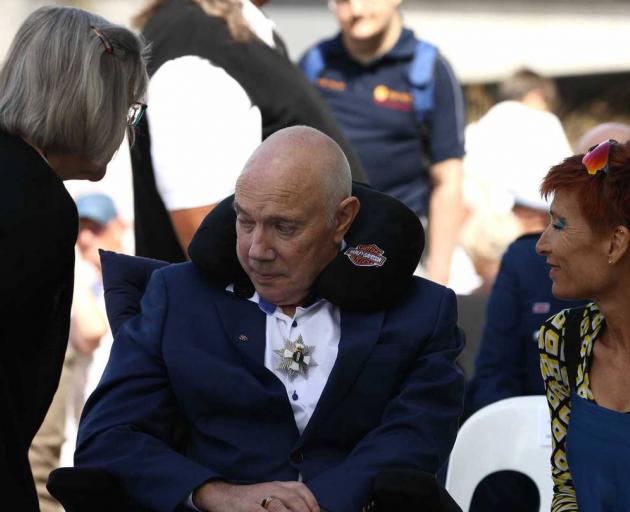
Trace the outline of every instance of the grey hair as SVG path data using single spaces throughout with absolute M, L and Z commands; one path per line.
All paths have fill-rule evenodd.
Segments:
M 121 144 L 127 125 L 127 115 L 131 104 L 144 96 L 148 81 L 145 66 L 145 46 L 142 40 L 129 30 L 81 9 L 64 7 L 43 7 L 33 12 L 24 22 L 16 34 L 0 73 L 0 128 L 10 133 L 21 136 L 46 152 L 80 155 L 95 162 L 107 163 Z M 98 35 L 97 30 L 114 50 L 107 54 L 106 44 Z

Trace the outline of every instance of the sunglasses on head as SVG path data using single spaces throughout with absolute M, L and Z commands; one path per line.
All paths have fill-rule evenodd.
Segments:
M 590 148 L 583 157 L 582 162 L 589 174 L 594 175 L 598 172 L 603 170 L 606 175 L 609 170 L 609 160 L 610 150 L 613 145 L 618 144 L 617 140 L 609 139 Z

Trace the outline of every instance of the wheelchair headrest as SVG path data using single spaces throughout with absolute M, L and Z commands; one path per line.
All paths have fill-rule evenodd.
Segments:
M 354 183 L 352 193 L 361 201 L 361 208 L 345 238 L 346 246 L 322 272 L 314 284 L 314 292 L 342 308 L 361 311 L 382 309 L 394 301 L 408 284 L 419 262 L 424 246 L 424 234 L 422 226 L 416 215 L 399 201 L 365 186 Z M 253 285 L 239 264 L 236 254 L 236 217 L 233 207 L 234 196 L 230 196 L 217 205 L 205 219 L 196 233 L 188 249 L 189 258 L 209 280 L 222 286 L 233 283 L 242 296 L 251 296 L 254 291 Z
M 345 238 L 346 246 L 322 272 L 314 284 L 314 292 L 344 309 L 361 311 L 383 309 L 404 292 L 418 264 L 424 245 L 424 233 L 420 222 L 413 212 L 398 201 L 365 186 L 354 184 L 353 193 L 361 202 L 361 209 Z M 189 256 L 194 264 L 211 283 L 223 287 L 233 282 L 242 296 L 251 296 L 254 290 L 253 285 L 239 264 L 236 254 L 235 214 L 232 206 L 233 195 L 218 204 L 207 216 L 196 233 L 189 248 Z M 152 272 L 170 263 L 162 261 L 100 250 L 107 315 L 114 335 L 125 321 L 140 311 L 140 301 Z
M 109 251 L 99 250 L 101 263 L 106 310 L 112 333 L 115 335 L 122 324 L 128 319 L 140 312 L 140 301 L 148 283 L 150 277 L 154 270 L 169 265 L 163 261 L 140 257 L 130 256 Z

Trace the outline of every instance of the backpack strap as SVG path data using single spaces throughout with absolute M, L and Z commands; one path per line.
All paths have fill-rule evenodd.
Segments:
M 425 41 L 417 40 L 414 51 L 414 55 L 408 70 L 408 78 L 412 87 L 413 107 L 418 121 L 421 126 L 425 123 L 426 114 L 434 108 L 434 75 L 435 63 L 438 53 L 437 47 Z M 314 83 L 326 67 L 324 56 L 326 45 L 331 44 L 331 40 L 326 40 L 312 47 L 302 58 L 300 65 L 309 82 Z
M 322 48 L 323 43 L 320 43 L 311 48 L 304 56 L 301 62 L 301 67 L 309 82 L 314 83 L 319 77 L 325 66 L 324 58 Z
M 566 366 L 571 390 L 576 390 L 577 369 L 580 362 L 580 347 L 581 345 L 580 330 L 581 321 L 583 316 L 583 307 L 569 309 L 566 314 L 564 338 L 563 343 Z
M 422 125 L 425 121 L 426 113 L 432 110 L 434 105 L 434 75 L 435 63 L 438 53 L 437 47 L 425 41 L 417 40 L 413 59 L 410 65 L 409 70 L 408 77 L 412 87 L 413 105 L 418 122 Z

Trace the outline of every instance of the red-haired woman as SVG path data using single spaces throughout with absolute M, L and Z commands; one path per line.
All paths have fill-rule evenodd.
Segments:
M 609 139 L 591 149 L 586 155 L 572 156 L 550 170 L 541 187 L 544 196 L 554 195 L 550 211 L 551 221 L 538 242 L 536 250 L 547 258 L 555 296 L 570 299 L 590 298 L 593 302 L 586 306 L 563 311 L 549 319 L 540 330 L 539 343 L 542 373 L 552 417 L 552 474 L 554 482 L 553 512 L 570 511 L 630 510 L 630 390 L 630 143 L 621 144 Z

